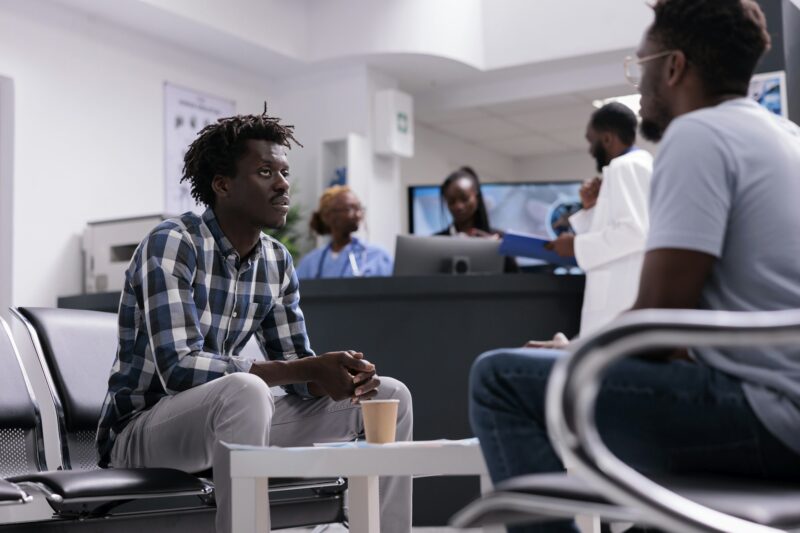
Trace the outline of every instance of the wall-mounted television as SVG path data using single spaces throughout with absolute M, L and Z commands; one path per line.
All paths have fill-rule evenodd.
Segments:
M 787 74 L 783 71 L 754 74 L 749 85 L 748 95 L 757 102 L 764 107 L 777 115 L 788 118 L 788 105 L 786 75 Z
M 580 208 L 579 190 L 582 182 L 568 182 L 502 183 L 483 183 L 481 187 L 492 227 L 496 230 L 521 232 L 553 238 L 569 228 L 567 218 Z M 408 190 L 409 204 L 409 233 L 416 235 L 432 235 L 451 225 L 451 218 L 441 198 L 438 184 L 424 186 L 410 186 Z

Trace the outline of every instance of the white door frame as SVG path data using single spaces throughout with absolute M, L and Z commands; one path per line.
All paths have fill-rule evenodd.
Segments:
M 8 307 L 13 303 L 13 235 L 14 231 L 13 200 L 14 138 L 14 87 L 13 82 L 9 77 L 0 76 L 0 315 L 8 319 Z

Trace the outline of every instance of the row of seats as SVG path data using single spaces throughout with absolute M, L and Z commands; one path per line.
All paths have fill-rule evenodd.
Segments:
M 159 531 L 169 531 L 158 519 L 181 513 L 194 516 L 194 529 L 213 531 L 214 489 L 210 473 L 189 473 L 167 468 L 131 469 L 99 469 L 94 441 L 96 428 L 106 391 L 108 374 L 116 352 L 117 338 L 116 316 L 110 313 L 46 308 L 17 308 L 12 313 L 26 331 L 46 382 L 50 396 L 35 393 L 9 325 L 0 316 L 0 479 L 0 529 L 13 526 L 13 531 L 21 531 L 21 526 L 46 523 L 57 526 L 61 532 L 72 523 L 81 525 L 84 532 L 87 521 L 138 519 L 145 516 L 159 524 Z M 270 483 L 270 502 L 273 527 L 277 529 L 346 521 L 344 502 L 346 483 L 343 479 L 310 480 L 272 479 Z M 51 401 L 56 414 L 60 464 L 58 470 L 49 470 L 46 459 L 44 432 L 40 405 Z M 9 512 L 11 508 L 31 506 L 42 499 L 48 506 L 38 505 L 39 512 Z M 256 358 L 263 357 L 256 345 L 250 344 L 246 350 Z M 186 521 L 172 522 L 176 531 L 186 531 Z
M 737 347 L 757 350 L 772 345 L 800 345 L 800 310 L 737 313 L 693 310 L 647 310 L 627 313 L 606 328 L 574 345 L 570 355 L 558 361 L 550 377 L 547 393 L 547 423 L 549 433 L 560 446 L 562 457 L 570 467 L 570 473 L 524 475 L 506 480 L 456 514 L 451 522 L 455 527 L 466 528 L 566 520 L 578 515 L 592 515 L 606 522 L 633 523 L 663 531 L 710 533 L 775 533 L 800 530 L 800 486 L 794 482 L 728 475 L 678 475 L 648 477 L 620 461 L 603 442 L 595 418 L 595 406 L 603 377 L 612 365 L 624 358 L 659 349 L 689 346 Z

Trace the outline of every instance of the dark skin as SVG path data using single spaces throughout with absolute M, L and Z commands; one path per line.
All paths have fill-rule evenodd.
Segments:
M 263 228 L 279 228 L 285 224 L 289 208 L 289 167 L 285 146 L 262 140 L 247 140 L 244 153 L 236 162 L 236 176 L 216 175 L 211 183 L 215 196 L 214 212 L 222 230 L 242 259 L 248 257 L 259 242 Z M 296 360 L 256 362 L 249 371 L 258 376 L 271 386 L 307 382 L 310 393 L 316 396 L 329 396 L 337 402 L 349 398 L 354 402 L 375 397 L 380 382 L 375 373 L 375 366 L 365 360 L 362 353 L 352 350 L 345 350 Z
M 679 49 L 663 57 L 642 63 L 642 79 L 640 84 L 642 120 L 650 123 L 656 132 L 662 133 L 674 118 L 698 109 L 715 106 L 725 101 L 743 96 L 738 94 L 710 95 L 706 89 L 699 72 Z M 697 309 L 703 289 L 711 274 L 717 259 L 713 256 L 702 252 L 674 248 L 651 250 L 645 254 L 638 295 L 633 309 Z M 665 51 L 663 46 L 647 31 L 637 51 L 637 56 L 642 58 Z M 689 359 L 688 352 L 684 349 L 647 354 L 646 358 L 653 360 Z
M 457 231 L 465 233 L 469 233 L 474 230 L 474 218 L 478 205 L 478 200 L 477 191 L 473 181 L 466 177 L 462 177 L 454 181 L 448 186 L 444 192 L 445 199 L 448 209 L 453 217 L 453 221 Z
M 597 161 L 599 169 L 605 167 L 614 159 L 624 154 L 631 146 L 622 141 L 616 133 L 608 131 L 600 131 L 588 124 L 585 137 L 589 145 L 589 153 Z M 562 233 L 556 239 L 544 246 L 549 250 L 555 251 L 561 257 L 575 257 L 574 244 L 575 235 L 568 233 Z M 601 180 L 596 177 L 583 183 L 580 191 L 580 195 L 584 210 L 595 207 L 601 184 Z
M 453 222 L 457 231 L 475 237 L 487 237 L 496 238 L 499 236 L 474 227 L 474 220 L 478 205 L 478 193 L 474 182 L 470 179 L 466 177 L 462 177 L 451 183 L 444 191 L 444 197 L 448 208 L 453 218 Z
M 736 94 L 709 96 L 699 72 L 687 59 L 683 51 L 676 51 L 667 56 L 642 65 L 642 80 L 640 85 L 642 119 L 656 123 L 664 130 L 674 118 L 698 109 L 715 106 L 725 101 L 743 96 Z M 666 309 L 694 309 L 698 307 L 703 288 L 711 274 L 717 258 L 706 253 L 681 249 L 659 249 L 650 251 L 645 255 L 638 296 L 633 309 L 661 308 Z M 637 51 L 637 56 L 642 57 L 661 52 L 665 48 L 647 31 Z M 651 354 L 653 359 L 688 358 L 686 349 L 667 353 Z
M 595 207 L 600 190 L 602 182 L 598 176 L 584 181 L 579 191 L 581 202 L 583 209 L 591 209 Z
M 330 205 L 321 214 L 322 219 L 326 226 L 330 229 L 331 237 L 331 251 L 338 252 L 350 243 L 352 239 L 352 234 L 358 230 L 363 218 L 363 209 L 357 197 L 351 192 L 343 192 L 330 201 Z

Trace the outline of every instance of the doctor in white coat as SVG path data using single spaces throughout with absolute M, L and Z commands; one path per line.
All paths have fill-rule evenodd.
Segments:
M 586 284 L 579 335 L 584 336 L 602 327 L 623 312 L 631 308 L 637 295 L 647 233 L 649 226 L 648 205 L 653 159 L 649 153 L 635 147 L 637 120 L 630 108 L 618 103 L 610 103 L 595 111 L 587 127 L 586 138 L 590 145 L 590 152 L 603 176 L 602 180 L 596 178 L 585 183 L 581 190 L 581 197 L 584 208 L 569 219 L 576 235 L 564 234 L 550 244 L 551 248 L 564 257 L 574 256 L 579 266 L 586 274 Z

